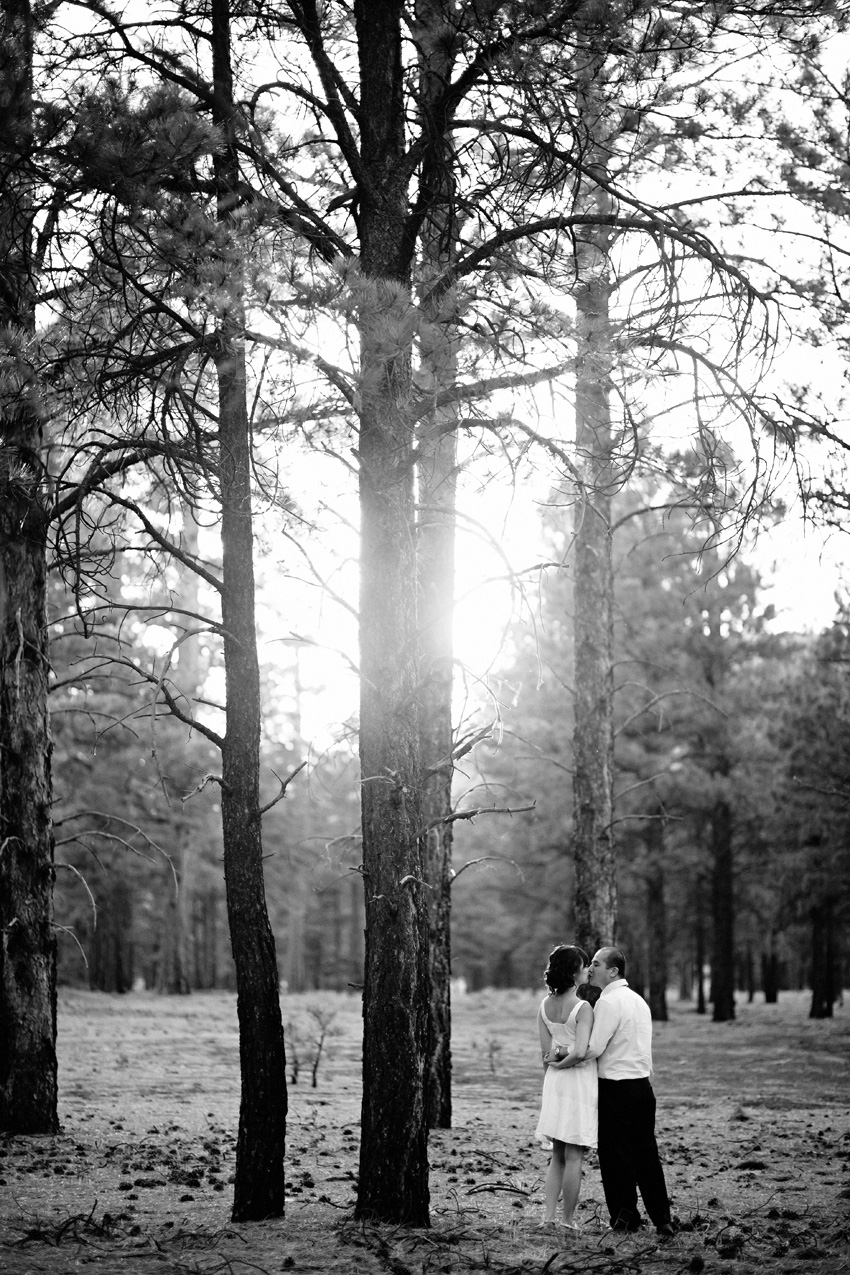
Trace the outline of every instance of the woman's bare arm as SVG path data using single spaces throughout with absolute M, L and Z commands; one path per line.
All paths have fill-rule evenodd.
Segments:
M 544 1064 L 544 1071 L 547 1064 L 547 1056 L 551 1047 L 552 1041 L 551 1034 L 542 1016 L 542 1005 L 538 1012 L 538 1023 L 541 1051 Z

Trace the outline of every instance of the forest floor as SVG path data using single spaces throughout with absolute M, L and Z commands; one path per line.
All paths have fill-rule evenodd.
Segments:
M 239 1087 L 235 997 L 220 992 L 166 999 L 142 992 L 122 997 L 66 990 L 59 995 L 60 1136 L 0 1139 L 0 1271 L 13 1275 L 60 1274 L 85 1269 L 95 1275 L 269 1275 L 286 1270 L 327 1275 L 417 1275 L 490 1271 L 497 1275 L 672 1275 L 850 1271 L 850 1005 L 838 1006 L 834 1020 L 808 1021 L 808 995 L 784 992 L 778 1005 L 739 1004 L 735 1022 L 719 1025 L 675 1003 L 668 1023 L 654 1026 L 658 1133 L 675 1214 L 683 1228 L 672 1240 L 659 1241 L 653 1230 L 626 1237 L 607 1231 L 595 1155 L 587 1159 L 578 1235 L 559 1236 L 540 1229 L 546 1153 L 534 1140 L 541 1083 L 535 1016 L 538 997 L 521 991 L 460 996 L 454 1002 L 454 1127 L 430 1137 L 432 1228 L 422 1230 L 358 1224 L 352 1214 L 358 1158 L 360 1002 L 341 993 L 283 998 L 290 1064 L 299 1055 L 298 1083 L 289 1085 L 286 1218 L 243 1226 L 229 1221 Z M 319 1018 L 326 1019 L 328 1032 L 313 1088 L 310 1073 Z

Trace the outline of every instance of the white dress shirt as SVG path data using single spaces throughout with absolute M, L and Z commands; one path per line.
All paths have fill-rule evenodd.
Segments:
M 649 1007 L 643 998 L 630 989 L 625 979 L 615 979 L 604 988 L 594 1007 L 594 1022 L 585 1059 L 598 1058 L 598 1078 L 612 1080 L 648 1078 L 652 1072 L 651 1042 L 652 1034 L 652 1022 Z

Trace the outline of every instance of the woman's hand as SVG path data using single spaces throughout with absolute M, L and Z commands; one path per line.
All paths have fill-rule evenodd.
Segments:
M 550 1061 L 549 1065 L 557 1069 L 568 1069 L 584 1065 L 584 1054 L 579 1054 L 576 1050 L 555 1061 Z

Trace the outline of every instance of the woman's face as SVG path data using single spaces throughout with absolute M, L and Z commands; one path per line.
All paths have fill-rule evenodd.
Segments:
M 575 983 L 576 987 L 581 986 L 587 983 L 589 976 L 589 966 L 583 965 L 576 974 L 575 979 Z

